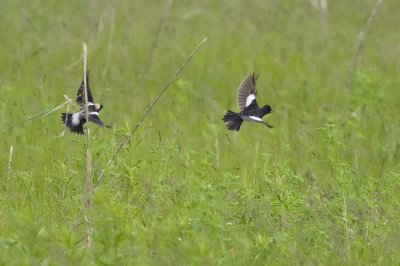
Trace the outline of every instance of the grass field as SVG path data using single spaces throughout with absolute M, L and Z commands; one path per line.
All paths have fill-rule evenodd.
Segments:
M 400 67 L 399 0 L 383 0 L 369 28 L 357 62 L 352 82 L 348 82 L 359 37 L 376 0 L 329 1 L 326 14 L 305 0 L 231 1 L 175 1 L 168 7 L 168 1 L 19 1 L 5 0 L 0 10 L 0 150 L 0 265 L 387 265 L 400 265 Z M 81 214 L 85 200 L 86 138 L 63 131 L 60 115 L 65 109 L 24 122 L 28 117 L 53 108 L 64 101 L 64 93 L 73 99 L 83 75 L 81 56 L 83 42 L 87 42 L 92 94 L 104 107 L 100 115 L 102 120 L 114 128 L 108 129 L 91 124 L 92 181 L 96 182 L 101 170 L 106 169 L 103 181 L 94 192 L 91 212 L 92 248 L 87 250 L 85 243 L 86 225 Z M 271 105 L 273 113 L 263 118 L 276 127 L 272 130 L 262 125 L 244 124 L 239 133 L 227 131 L 221 118 L 227 109 L 237 110 L 235 98 L 237 85 L 248 74 L 255 71 L 260 74 L 258 81 L 258 103 Z M 109 168 L 106 163 L 152 101 L 174 76 L 187 57 L 204 37 L 209 38 L 195 55 L 178 80 L 173 83 Z M 12 164 L 8 163 L 12 145 Z

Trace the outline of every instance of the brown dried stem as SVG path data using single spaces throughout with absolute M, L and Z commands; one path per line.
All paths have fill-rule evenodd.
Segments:
M 184 63 L 180 68 L 175 75 L 166 85 L 161 91 L 155 99 L 136 123 L 129 133 L 108 161 L 106 167 L 107 168 L 113 163 L 115 159 L 122 149 L 129 141 L 134 133 L 147 116 L 152 110 L 155 105 L 161 97 L 167 90 L 173 82 L 177 80 L 182 72 L 186 67 L 198 50 L 204 43 L 207 39 L 207 37 L 205 37 L 198 45 L 189 56 Z M 103 178 L 104 176 L 105 170 L 104 168 L 101 172 L 95 185 L 95 188 L 99 185 Z
M 87 224 L 86 239 L 86 246 L 89 250 L 91 248 L 92 240 L 92 231 L 91 224 L 90 215 L 92 204 L 92 199 L 91 199 L 93 187 L 91 176 L 91 168 L 92 162 L 90 146 L 90 139 L 89 117 L 88 98 L 86 77 L 87 73 L 87 48 L 86 43 L 83 43 L 83 52 L 82 56 L 83 60 L 83 70 L 84 92 L 84 110 L 86 117 L 86 122 L 87 120 L 86 126 L 87 130 L 86 139 L 86 184 L 86 201 L 85 205 L 86 209 L 86 219 Z

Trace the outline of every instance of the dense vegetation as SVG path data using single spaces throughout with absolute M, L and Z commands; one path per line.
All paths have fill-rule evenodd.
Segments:
M 376 2 L 372 0 L 329 1 L 326 14 L 305 0 L 231 1 L 174 1 L 169 8 L 167 1 L 19 1 L 5 0 L 0 10 L 0 111 L 0 218 L 0 264 L 103 265 L 144 264 L 168 265 L 361 264 L 395 265 L 400 263 L 399 199 L 400 185 L 400 69 L 399 0 L 385 0 L 379 8 L 367 32 L 351 82 L 349 78 L 360 34 Z M 85 200 L 86 138 L 67 132 L 58 138 L 63 129 L 59 114 L 67 108 L 24 122 L 28 117 L 51 109 L 65 101 L 63 94 L 73 99 L 83 75 L 80 58 L 83 42 L 87 42 L 92 94 L 104 107 L 100 116 L 112 129 L 90 126 L 94 182 L 119 144 L 155 97 L 174 75 L 190 53 L 206 35 L 208 40 L 163 97 L 110 167 L 106 168 L 105 178 L 93 194 L 92 224 L 93 242 L 91 250 L 87 250 L 84 240 L 86 227 L 80 214 Z M 227 131 L 221 119 L 227 109 L 237 110 L 235 99 L 237 84 L 252 71 L 259 73 L 258 100 L 260 104 L 270 104 L 274 112 L 264 118 L 276 127 L 272 130 L 262 125 L 244 124 L 239 133 Z M 13 145 L 12 163 L 8 164 L 10 145 Z

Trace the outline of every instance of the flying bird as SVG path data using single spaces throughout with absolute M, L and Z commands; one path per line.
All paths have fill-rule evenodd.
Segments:
M 230 110 L 227 111 L 223 118 L 226 126 L 229 130 L 239 131 L 243 121 L 259 123 L 264 124 L 270 128 L 274 127 L 263 121 L 262 117 L 273 111 L 270 106 L 266 105 L 261 108 L 258 105 L 256 99 L 256 83 L 258 76 L 254 73 L 247 76 L 240 84 L 237 90 L 236 100 L 240 111 L 238 114 Z
M 86 123 L 85 100 L 84 80 L 83 79 L 78 90 L 76 101 L 79 106 L 80 110 L 74 113 L 61 113 L 61 119 L 64 125 L 70 129 L 70 131 L 79 134 L 84 135 L 83 125 Z M 89 81 L 89 77 L 87 74 L 86 78 L 87 94 L 87 98 L 88 102 L 87 104 L 89 113 L 88 117 L 90 121 L 100 126 L 104 126 L 104 123 L 100 120 L 99 115 L 100 110 L 103 108 L 103 105 L 97 103 L 93 103 L 93 98 L 90 90 Z

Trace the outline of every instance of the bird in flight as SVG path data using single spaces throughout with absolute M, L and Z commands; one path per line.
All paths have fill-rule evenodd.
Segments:
M 240 84 L 237 90 L 236 100 L 240 111 L 238 114 L 230 110 L 227 111 L 223 118 L 226 126 L 229 130 L 239 131 L 243 121 L 259 123 L 264 124 L 270 128 L 274 127 L 263 121 L 262 117 L 273 111 L 270 106 L 266 105 L 261 108 L 258 105 L 256 99 L 256 83 L 258 76 L 254 73 L 247 76 Z
M 61 113 L 61 119 L 64 125 L 69 128 L 70 131 L 79 134 L 84 135 L 83 125 L 86 123 L 85 102 L 85 95 L 84 82 L 83 79 L 78 90 L 76 101 L 80 108 L 78 112 L 72 113 Z M 88 117 L 90 121 L 100 126 L 104 126 L 104 123 L 100 120 L 99 116 L 99 112 L 103 107 L 103 105 L 97 103 L 93 103 L 93 98 L 90 90 L 89 81 L 89 77 L 87 74 L 86 78 L 87 94 L 88 103 L 87 104 L 89 113 Z

